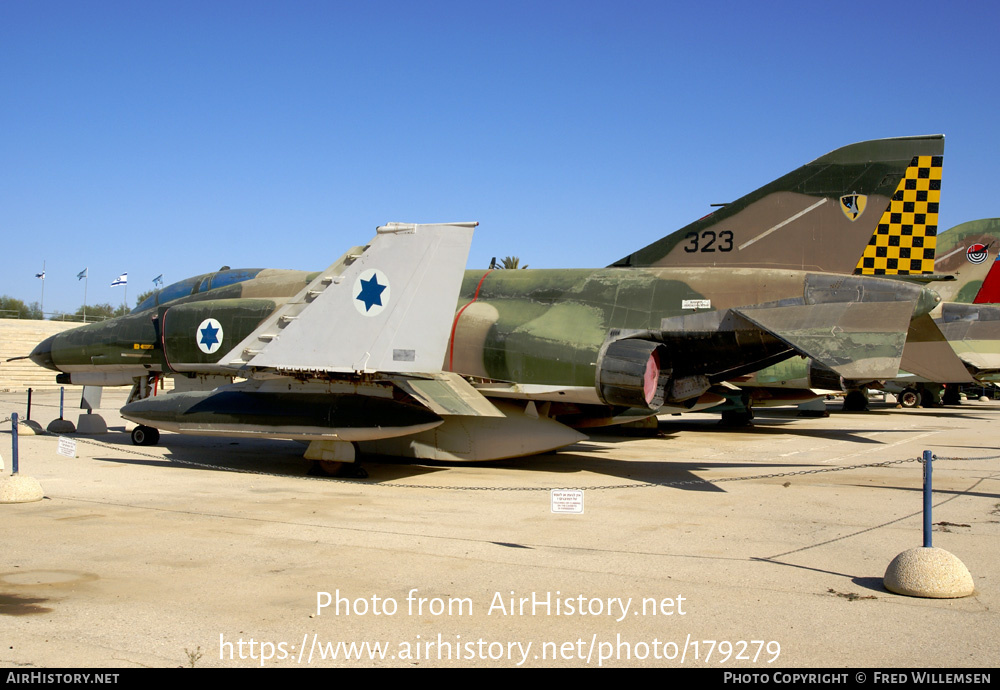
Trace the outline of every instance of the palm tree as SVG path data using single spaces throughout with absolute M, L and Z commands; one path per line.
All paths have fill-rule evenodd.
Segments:
M 527 265 L 523 266 L 518 265 L 520 262 L 519 257 L 505 256 L 499 264 L 495 264 L 495 259 L 491 267 L 498 270 L 511 270 L 520 268 L 525 269 L 529 267 Z

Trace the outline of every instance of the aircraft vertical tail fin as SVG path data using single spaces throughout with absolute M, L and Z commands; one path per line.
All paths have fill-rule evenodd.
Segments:
M 475 223 L 431 224 L 389 224 L 379 227 L 377 236 L 363 249 L 346 255 L 260 324 L 258 328 L 219 361 L 244 372 L 270 369 L 290 375 L 361 372 L 432 373 L 441 371 L 451 325 Z
M 973 301 L 976 304 L 991 304 L 1000 303 L 1000 255 L 992 263 L 989 271 Z
M 615 262 L 612 266 L 772 268 L 841 273 L 864 272 L 867 247 L 871 246 L 871 270 L 888 268 L 891 257 L 898 273 L 901 260 L 907 260 L 906 272 L 933 270 L 933 241 L 937 228 L 937 211 L 944 140 L 942 134 L 867 141 L 845 146 L 815 160 L 691 224 Z M 911 261 L 919 252 L 921 264 L 916 269 Z M 881 224 L 888 227 L 880 234 Z
M 942 155 L 921 155 L 913 158 L 877 225 L 861 258 L 853 273 L 867 275 L 897 275 L 933 273 L 941 187 Z

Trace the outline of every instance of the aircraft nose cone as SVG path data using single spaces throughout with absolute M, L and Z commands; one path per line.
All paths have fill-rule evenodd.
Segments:
M 54 363 L 52 356 L 52 348 L 54 340 L 57 336 L 53 335 L 40 342 L 33 350 L 29 356 L 34 363 L 42 367 L 56 371 L 61 371 Z

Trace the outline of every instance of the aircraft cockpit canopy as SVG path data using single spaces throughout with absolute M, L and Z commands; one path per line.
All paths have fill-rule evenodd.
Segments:
M 262 269 L 233 269 L 220 271 L 213 273 L 200 275 L 171 284 L 155 292 L 140 303 L 131 313 L 138 313 L 181 298 L 253 279 Z

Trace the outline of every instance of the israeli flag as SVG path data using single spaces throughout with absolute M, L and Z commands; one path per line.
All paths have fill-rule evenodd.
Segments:
M 123 273 L 114 281 L 111 284 L 112 287 L 122 285 L 127 285 L 127 273 Z
M 89 277 L 88 276 L 88 268 L 85 268 L 84 270 L 77 274 L 78 281 L 79 280 Z
M 45 271 L 44 271 L 40 273 L 36 273 L 35 277 L 44 280 L 45 278 Z
M 153 279 L 154 286 L 161 285 L 162 285 L 163 281 L 163 278 L 161 273 L 160 275 Z

